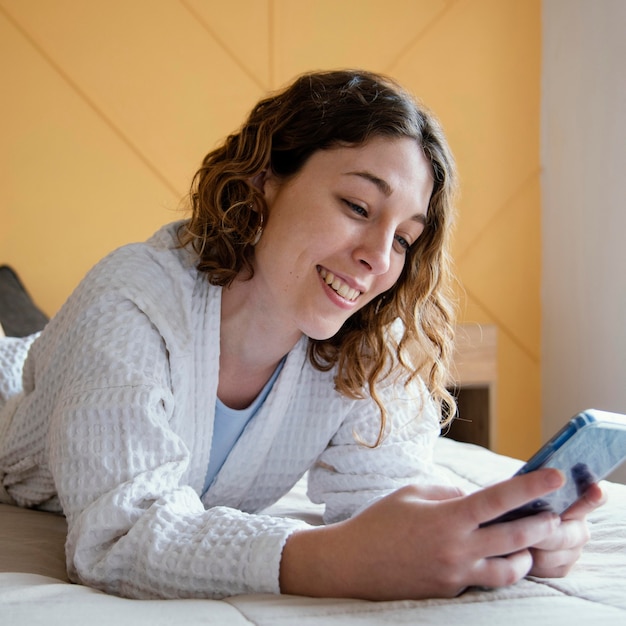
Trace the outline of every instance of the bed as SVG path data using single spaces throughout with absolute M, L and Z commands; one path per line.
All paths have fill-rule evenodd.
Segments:
M 498 590 L 473 589 L 452 600 L 374 602 L 265 595 L 245 595 L 219 600 L 187 600 L 145 601 L 121 599 L 83 586 L 70 584 L 66 576 L 63 549 L 65 534 L 65 519 L 53 514 L 0 505 L 0 622 L 13 626 L 40 624 L 137 626 L 179 623 L 184 625 L 273 626 L 287 625 L 310 626 L 405 624 L 435 625 L 536 624 L 566 625 L 598 623 L 604 625 L 626 625 L 626 485 L 606 483 L 610 501 L 590 517 L 592 539 L 574 570 L 564 579 L 544 579 L 528 578 L 509 588 Z M 468 491 L 511 475 L 519 465 L 519 461 L 497 455 L 481 447 L 441 437 L 437 445 L 436 458 L 442 472 L 452 481 Z M 320 509 L 306 499 L 304 481 L 300 481 L 290 493 L 270 509 L 273 514 L 294 516 L 316 524 L 320 519 Z
M 496 590 L 472 589 L 451 600 L 375 602 L 266 595 L 243 595 L 220 600 L 189 600 L 145 601 L 124 599 L 69 582 L 65 569 L 64 546 L 66 527 L 64 518 L 53 514 L 0 504 L 0 623 L 15 626 L 40 624 L 142 626 L 164 624 L 250 626 L 277 626 L 286 625 L 311 626 L 405 624 L 436 625 L 535 624 L 568 625 L 599 623 L 606 625 L 626 625 L 626 484 L 605 483 L 609 502 L 590 516 L 592 538 L 582 557 L 568 577 L 561 579 L 527 578 L 508 588 Z M 520 461 L 496 454 L 483 447 L 442 437 L 437 442 L 436 461 L 445 478 L 468 492 L 510 476 L 520 466 Z M 8 334 L 27 334 L 45 322 L 45 316 L 35 308 L 14 272 L 0 267 L 0 309 L 4 308 L 3 322 Z M 313 524 L 321 523 L 321 509 L 307 500 L 305 478 L 267 512 L 298 518 Z

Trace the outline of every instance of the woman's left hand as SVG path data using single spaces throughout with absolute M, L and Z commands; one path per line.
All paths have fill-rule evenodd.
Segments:
M 534 560 L 529 575 L 540 577 L 553 578 L 565 576 L 576 562 L 580 556 L 584 546 L 589 541 L 590 533 L 586 519 L 587 515 L 602 505 L 607 498 L 598 484 L 592 484 L 588 489 L 583 497 L 561 515 L 561 523 L 549 538 L 529 549 Z

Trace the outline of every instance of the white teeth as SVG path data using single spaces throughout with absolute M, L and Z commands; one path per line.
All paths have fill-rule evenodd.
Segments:
M 325 282 L 342 297 L 350 301 L 354 301 L 359 296 L 361 292 L 355 289 L 351 288 L 340 280 L 340 279 L 330 272 L 322 268 L 320 268 L 319 272 Z

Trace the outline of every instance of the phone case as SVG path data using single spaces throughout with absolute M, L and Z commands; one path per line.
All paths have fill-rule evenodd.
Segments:
M 585 493 L 590 484 L 602 480 L 622 463 L 626 458 L 626 415 L 591 409 L 580 413 L 573 418 L 536 453 L 515 475 L 519 475 L 545 467 L 559 469 L 566 476 L 566 482 L 562 488 L 540 499 L 535 500 L 502 516 L 490 523 L 513 520 L 543 511 L 552 511 L 560 515 Z

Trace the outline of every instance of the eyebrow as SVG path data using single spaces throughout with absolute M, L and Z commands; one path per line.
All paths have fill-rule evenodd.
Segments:
M 387 197 L 389 197 L 393 191 L 390 185 L 383 179 L 368 171 L 355 171 L 353 172 L 346 172 L 346 175 L 362 177 L 372 183 Z M 427 221 L 425 214 L 417 214 L 411 217 L 411 220 L 419 223 L 425 226 Z
M 371 182 L 387 197 L 391 195 L 392 189 L 390 185 L 383 179 L 377 176 L 370 172 L 366 171 L 356 171 L 352 172 L 347 172 L 346 175 L 355 176 L 361 177 Z
M 424 226 L 426 226 L 427 222 L 427 219 L 425 215 L 420 213 L 415 215 L 411 217 L 411 220 L 416 222 Z

